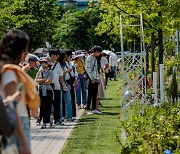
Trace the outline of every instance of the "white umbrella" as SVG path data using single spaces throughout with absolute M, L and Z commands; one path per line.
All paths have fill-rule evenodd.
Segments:
M 109 50 L 103 50 L 102 52 L 110 56 L 118 56 L 116 54 Z
M 32 53 L 37 54 L 44 54 L 48 53 L 48 49 L 46 48 L 39 48 L 37 49 Z

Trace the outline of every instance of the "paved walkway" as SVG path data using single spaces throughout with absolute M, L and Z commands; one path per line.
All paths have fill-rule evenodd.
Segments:
M 33 119 L 31 121 L 31 144 L 32 154 L 58 154 L 62 149 L 64 145 L 71 133 L 76 124 L 77 124 L 78 120 L 77 120 L 73 122 L 65 122 L 65 124 L 64 126 L 60 126 L 54 125 L 50 128 L 48 125 L 46 129 L 41 129 L 41 127 L 40 125 L 36 125 L 36 121 L 37 120 Z M 82 114 L 84 110 L 85 109 L 78 109 L 77 112 L 77 119 L 79 119 Z

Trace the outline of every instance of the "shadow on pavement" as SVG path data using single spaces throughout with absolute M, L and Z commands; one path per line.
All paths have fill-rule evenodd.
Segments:
M 115 112 L 117 113 L 112 112 L 114 113 L 110 112 L 103 112 L 103 115 L 107 115 L 116 116 L 120 114 L 121 113 Z
M 119 108 L 120 110 L 120 106 L 104 106 L 101 108 Z

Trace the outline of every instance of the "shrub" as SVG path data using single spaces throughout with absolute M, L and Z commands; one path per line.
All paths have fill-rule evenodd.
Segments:
M 171 150 L 174 154 L 179 152 L 180 150 L 180 104 L 178 104 L 174 106 L 166 103 L 160 107 L 158 107 L 146 106 L 141 104 L 135 105 L 130 109 L 128 111 L 128 117 L 125 121 L 121 121 L 119 126 L 119 131 L 116 136 L 118 141 L 121 146 L 121 153 L 125 154 L 136 153 L 141 154 L 163 153 L 167 149 Z M 124 142 L 121 136 L 122 132 L 120 128 L 124 128 L 124 129 L 126 133 L 126 139 Z

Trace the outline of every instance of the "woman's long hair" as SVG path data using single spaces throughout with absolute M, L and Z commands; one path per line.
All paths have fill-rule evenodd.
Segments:
M 102 70 L 101 66 L 101 62 L 102 54 L 100 54 L 97 58 L 96 56 L 98 68 L 98 71 L 99 73 L 101 68 Z
M 0 62 L 7 63 L 18 64 L 20 63 L 20 59 L 23 52 L 29 45 L 30 40 L 28 35 L 24 32 L 20 30 L 12 30 L 5 34 L 5 35 L 0 42 Z
M 66 52 L 65 54 L 64 50 L 61 50 L 60 55 L 58 61 L 59 62 L 61 66 L 65 66 L 66 65 L 65 61 L 67 60 L 65 60 L 66 56 Z
M 29 44 L 30 40 L 28 35 L 24 32 L 20 30 L 12 30 L 5 34 L 5 35 L 0 42 L 0 71 L 4 64 L 16 64 L 16 65 L 20 63 L 21 56 L 24 50 L 29 47 Z M 0 74 L 0 80 L 1 78 L 1 72 Z

